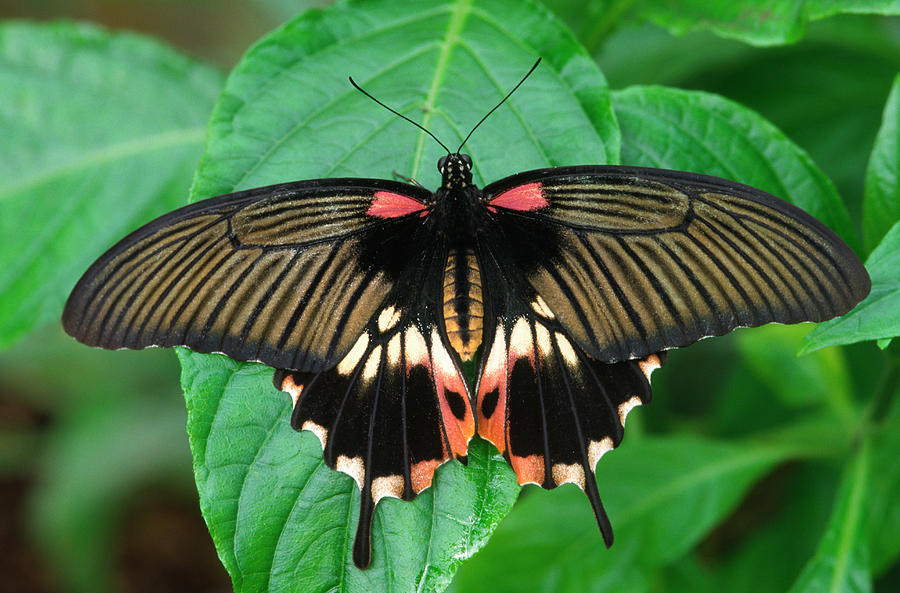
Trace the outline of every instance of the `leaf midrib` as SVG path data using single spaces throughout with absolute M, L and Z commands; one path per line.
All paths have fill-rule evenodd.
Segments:
M 147 136 L 139 137 L 82 153 L 78 158 L 59 163 L 56 167 L 43 168 L 40 173 L 23 178 L 16 183 L 0 188 L 0 202 L 14 197 L 27 190 L 91 168 L 142 154 L 183 145 L 203 143 L 206 133 L 206 127 L 193 127 L 170 130 Z

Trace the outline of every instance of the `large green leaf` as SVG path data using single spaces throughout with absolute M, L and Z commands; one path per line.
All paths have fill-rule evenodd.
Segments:
M 486 547 L 460 570 L 458 581 L 459 592 L 482 591 L 488 582 L 492 591 L 572 592 L 641 591 L 653 576 L 653 569 L 681 556 L 733 509 L 749 487 L 786 455 L 785 450 L 743 444 L 728 444 L 687 437 L 651 437 L 626 443 L 597 465 L 598 486 L 616 533 L 616 543 L 606 551 L 584 495 L 574 486 L 551 491 L 529 490 Z
M 868 150 L 878 130 L 891 80 L 900 69 L 900 38 L 896 30 L 896 20 L 871 17 L 845 17 L 814 22 L 801 43 L 761 50 L 704 31 L 677 38 L 655 27 L 623 28 L 611 36 L 598 59 L 613 88 L 636 84 L 661 84 L 716 93 L 727 97 L 761 114 L 811 155 L 814 161 L 836 185 L 855 221 L 862 211 L 863 186 L 859 177 L 869 158 Z
M 475 162 L 475 176 L 479 184 L 527 168 L 566 164 L 615 162 L 618 157 L 618 132 L 604 78 L 566 30 L 537 4 L 512 0 L 464 1 L 432 0 L 411 6 L 386 0 L 344 3 L 306 14 L 280 28 L 249 51 L 231 75 L 213 116 L 208 147 L 195 179 L 192 198 L 301 178 L 349 176 L 390 178 L 395 170 L 434 188 L 438 181 L 435 163 L 443 151 L 423 133 L 374 104 L 347 84 L 348 74 L 383 101 L 425 125 L 454 148 L 471 126 L 517 82 L 539 55 L 545 60 L 526 85 L 487 121 L 466 147 Z M 519 490 L 506 463 L 482 440 L 471 443 L 468 469 L 453 461 L 438 471 L 435 486 L 410 503 L 387 499 L 376 509 L 373 536 L 373 566 L 361 572 L 350 564 L 350 544 L 355 529 L 359 493 L 351 478 L 325 468 L 319 443 L 312 435 L 295 433 L 289 426 L 289 399 L 271 387 L 271 370 L 218 357 L 182 353 L 183 379 L 189 407 L 189 430 L 203 512 L 221 557 L 238 591 L 372 591 L 438 590 L 446 586 L 458 565 L 480 547 L 512 504 Z
M 868 247 L 874 248 L 895 223 L 900 221 L 900 76 L 897 76 L 884 109 L 882 124 L 877 136 L 870 159 L 866 175 L 864 210 L 864 234 Z
M 810 18 L 823 18 L 842 13 L 869 14 L 894 15 L 900 14 L 900 1 L 896 0 L 805 0 L 804 7 Z
M 802 37 L 806 22 L 803 3 L 795 0 L 678 0 L 674 2 L 667 0 L 649 0 L 641 3 L 639 15 L 676 34 L 683 34 L 694 30 L 708 29 L 721 36 L 736 39 L 756 45 L 772 45 L 795 41 Z
M 603 76 L 567 31 L 544 10 L 531 3 L 430 0 L 416 4 L 416 10 L 381 0 L 373 2 L 343 2 L 323 11 L 314 11 L 289 23 L 250 50 L 232 74 L 211 119 L 210 141 L 191 190 L 194 199 L 276 182 L 315 177 L 390 177 L 396 172 L 413 177 L 427 187 L 437 187 L 439 179 L 435 164 L 444 151 L 423 133 L 379 107 L 348 85 L 348 74 L 375 96 L 426 126 L 449 146 L 455 147 L 473 125 L 519 80 L 539 55 L 545 61 L 524 87 L 487 121 L 465 147 L 474 160 L 474 179 L 479 185 L 522 170 L 550 165 L 614 163 L 618 161 L 618 131 Z
M 722 37 L 735 39 L 749 44 L 765 46 L 795 42 L 803 36 L 809 21 L 840 14 L 900 14 L 900 2 L 896 0 L 644 0 L 638 3 L 631 0 L 548 0 L 548 5 L 570 25 L 589 50 L 595 51 L 614 28 L 632 19 L 647 20 L 678 35 L 696 31 L 711 31 Z
M 626 164 L 688 170 L 732 179 L 767 191 L 799 206 L 826 224 L 852 245 L 856 242 L 849 216 L 833 185 L 815 165 L 805 152 L 794 144 L 771 124 L 752 111 L 722 97 L 707 93 L 652 86 L 635 86 L 613 93 L 615 110 L 622 130 L 622 162 Z
M 308 433 L 296 433 L 289 424 L 290 401 L 271 386 L 271 369 L 258 365 L 245 365 L 223 357 L 199 355 L 186 350 L 180 352 L 196 478 L 203 511 L 223 563 L 233 578 L 236 591 L 357 591 L 438 590 L 447 585 L 457 565 L 480 547 L 514 501 L 518 488 L 504 460 L 482 440 L 471 443 L 468 469 L 454 462 L 438 470 L 435 488 L 426 490 L 412 504 L 390 498 L 379 505 L 373 528 L 374 565 L 364 572 L 349 564 L 350 544 L 354 534 L 360 492 L 351 478 L 325 467 L 318 439 Z
M 872 288 L 870 294 L 850 312 L 843 316 L 820 324 L 805 337 L 800 353 L 806 353 L 828 346 L 854 343 L 862 341 L 897 337 L 900 333 L 900 247 L 900 222 L 897 222 L 866 261 L 866 267 L 872 281 Z
M 90 262 L 122 235 L 156 215 L 185 202 L 192 170 L 201 151 L 205 135 L 204 125 L 222 80 L 215 71 L 196 63 L 155 42 L 129 34 L 112 34 L 87 25 L 7 23 L 0 28 L 0 206 L 0 347 L 6 346 L 37 325 L 58 318 L 67 294 Z
M 869 549 L 867 537 L 867 511 L 870 476 L 872 472 L 870 445 L 866 440 L 845 475 L 831 519 L 815 555 L 795 582 L 789 593 L 869 593 L 872 589 L 871 575 L 869 571 Z

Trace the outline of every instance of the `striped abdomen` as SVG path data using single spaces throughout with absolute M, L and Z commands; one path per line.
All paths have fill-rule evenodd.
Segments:
M 443 311 L 445 327 L 451 347 L 457 352 L 463 361 L 471 360 L 482 340 L 483 318 L 483 307 L 481 277 L 476 258 L 471 249 L 457 250 L 451 248 L 445 267 L 443 281 Z

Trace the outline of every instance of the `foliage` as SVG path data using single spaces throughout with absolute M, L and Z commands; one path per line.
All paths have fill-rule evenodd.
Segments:
M 210 104 L 222 85 L 219 74 L 153 41 L 125 34 L 112 36 L 91 27 L 62 23 L 41 27 L 11 22 L 0 29 L 0 124 L 3 130 L 0 164 L 0 201 L 3 205 L 0 232 L 0 346 L 6 346 L 32 328 L 58 318 L 63 303 L 76 278 L 104 248 L 146 220 L 178 206 L 183 200 L 183 188 L 201 150 Z
M 208 122 L 206 143 L 189 199 L 295 179 L 348 176 L 390 177 L 396 172 L 435 187 L 438 147 L 423 134 L 351 89 L 347 74 L 452 145 L 542 56 L 542 67 L 467 143 L 480 184 L 529 168 L 586 163 L 617 163 L 693 170 L 746 182 L 796 203 L 830 226 L 862 255 L 865 244 L 874 293 L 852 313 L 814 329 L 774 327 L 747 330 L 672 353 L 670 363 L 654 377 L 654 404 L 630 417 L 625 443 L 598 465 L 598 485 L 617 533 L 614 548 L 604 550 L 584 498 L 573 486 L 546 492 L 519 488 L 507 465 L 485 441 L 473 441 L 468 468 L 451 461 L 437 472 L 436 484 L 411 503 L 387 499 L 374 515 L 374 566 L 363 572 L 352 566 L 350 551 L 359 493 L 351 478 L 325 468 L 317 439 L 289 428 L 289 398 L 272 388 L 270 368 L 179 350 L 199 505 L 236 591 L 484 590 L 597 591 L 885 591 L 898 584 L 888 572 L 900 559 L 898 497 L 898 353 L 855 342 L 898 336 L 897 270 L 900 247 L 897 103 L 900 65 L 883 47 L 900 43 L 879 18 L 840 17 L 817 24 L 809 22 L 845 12 L 899 13 L 900 3 L 844 0 L 741 2 L 582 2 L 556 1 L 546 7 L 533 0 L 426 0 L 412 5 L 384 0 L 348 0 L 292 18 L 248 50 L 224 83 L 217 72 L 143 37 L 107 32 L 88 25 L 7 23 L 0 28 L 0 203 L 0 346 L 8 346 L 55 317 L 80 272 L 114 240 L 153 216 L 183 203 Z M 168 446 L 183 413 L 144 393 L 147 382 L 103 383 L 140 368 L 143 352 L 128 361 L 72 369 L 70 375 L 108 395 L 75 399 L 47 450 L 44 486 L 35 500 L 34 530 L 73 591 L 108 590 L 106 554 L 117 509 L 141 481 L 180 463 Z M 52 333 L 38 332 L 0 357 L 3 376 L 43 379 L 42 369 L 59 364 Z M 859 150 L 874 144 L 868 164 L 823 149 L 807 129 L 824 118 Z M 776 61 L 792 64 L 787 86 L 765 81 Z M 809 106 L 808 87 L 835 109 L 826 116 Z M 810 42 L 764 51 L 741 44 L 770 45 L 799 40 L 810 26 Z M 841 194 L 866 178 L 862 207 Z M 712 31 L 674 39 L 640 20 L 680 33 L 702 29 Z M 825 37 L 828 30 L 829 62 L 808 49 Z M 860 100 L 879 106 L 868 120 L 851 108 Z M 95 477 L 93 491 L 78 489 L 84 472 Z M 150 455 L 160 462 L 130 465 L 128 459 Z M 111 426 L 127 426 L 132 439 L 116 437 Z M 284 15 L 291 4 L 270 0 L 274 11 Z M 593 52 L 618 88 L 610 90 Z M 23 353 L 38 362 L 21 370 Z M 877 55 L 874 66 L 853 63 Z M 747 98 L 762 114 L 734 100 Z M 849 76 L 865 66 L 857 85 Z M 718 93 L 677 89 L 680 84 Z M 768 120 L 789 122 L 781 131 Z

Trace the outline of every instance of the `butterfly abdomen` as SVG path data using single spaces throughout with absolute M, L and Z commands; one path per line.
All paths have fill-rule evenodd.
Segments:
M 471 249 L 466 248 L 461 250 L 451 249 L 448 255 L 443 278 L 443 309 L 444 323 L 450 344 L 463 361 L 471 360 L 482 341 L 483 317 L 483 300 L 481 276 L 476 257 Z

